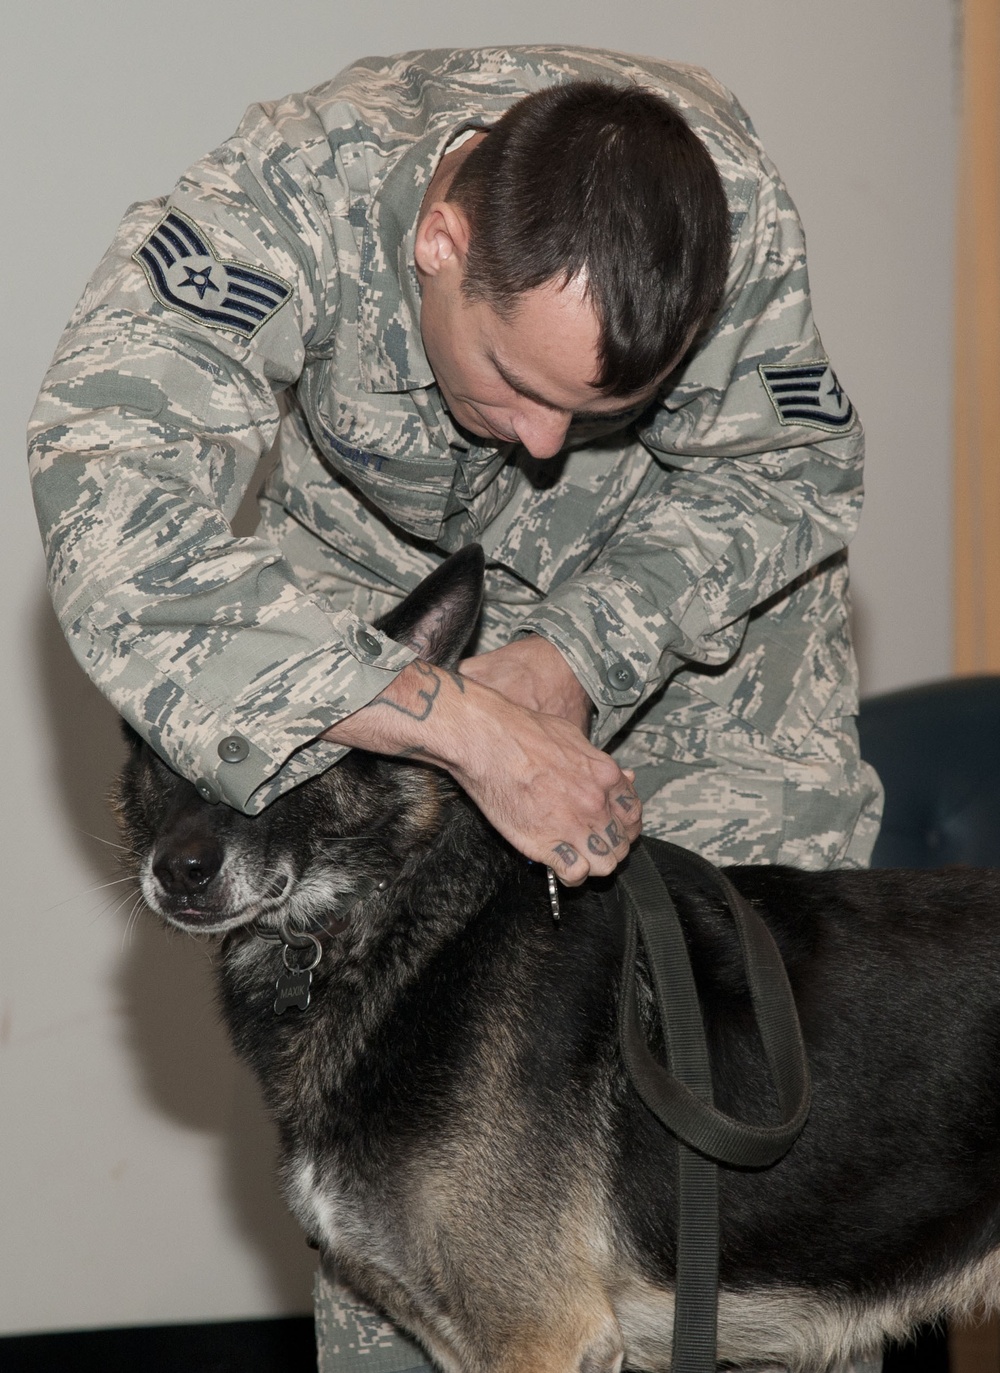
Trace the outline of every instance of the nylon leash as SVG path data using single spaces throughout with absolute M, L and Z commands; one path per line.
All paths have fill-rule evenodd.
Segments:
M 641 1099 L 678 1141 L 678 1227 L 672 1373 L 716 1373 L 720 1230 L 718 1166 L 768 1167 L 783 1157 L 805 1125 L 811 1100 L 808 1067 L 794 1000 L 784 966 L 767 926 L 721 871 L 699 856 L 672 844 L 664 845 L 673 865 L 708 883 L 724 901 L 738 933 L 758 1029 L 777 1096 L 781 1118 L 776 1124 L 760 1126 L 727 1116 L 714 1107 L 710 1063 L 702 1016 L 687 946 L 678 912 L 663 878 L 640 839 L 603 899 L 610 911 L 624 919 L 625 938 L 618 1036 L 626 1068 Z M 651 1054 L 641 1027 L 636 994 L 636 962 L 640 938 L 646 955 L 666 1047 L 666 1067 Z

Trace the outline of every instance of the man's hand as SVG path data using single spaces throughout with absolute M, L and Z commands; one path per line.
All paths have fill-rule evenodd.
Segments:
M 512 641 L 498 649 L 463 660 L 458 669 L 462 675 L 498 692 L 508 700 L 534 711 L 556 716 L 572 722 L 587 736 L 593 707 L 592 703 L 561 652 L 551 643 L 536 635 L 529 635 Z
M 476 722 L 449 770 L 496 828 L 526 856 L 552 867 L 565 885 L 579 885 L 590 875 L 609 874 L 624 857 L 641 828 L 641 804 L 634 788 L 634 776 L 623 772 L 610 756 L 594 748 L 576 726 L 559 717 L 525 709 L 482 687 L 473 700 Z
M 641 809 L 632 774 L 623 772 L 611 757 L 592 746 L 577 726 L 556 715 L 529 710 L 474 680 L 418 660 L 407 666 L 373 702 L 328 730 L 324 736 L 336 742 L 397 756 L 417 757 L 447 769 L 499 832 L 525 856 L 552 867 L 566 885 L 579 885 L 589 876 L 611 873 L 641 829 Z

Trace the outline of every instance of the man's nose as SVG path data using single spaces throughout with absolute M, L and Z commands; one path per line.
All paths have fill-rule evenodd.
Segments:
M 572 417 L 569 413 L 539 406 L 523 412 L 516 417 L 512 426 L 519 441 L 534 459 L 548 459 L 556 456 L 564 445 Z

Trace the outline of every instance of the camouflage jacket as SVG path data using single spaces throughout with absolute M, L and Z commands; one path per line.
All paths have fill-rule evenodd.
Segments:
M 364 624 L 457 545 L 478 538 L 491 560 L 487 646 L 518 630 L 547 636 L 565 653 L 596 706 L 595 740 L 606 743 L 678 668 L 716 669 L 738 656 L 749 612 L 848 541 L 859 514 L 862 428 L 829 367 L 811 315 L 803 238 L 795 209 L 736 100 L 700 69 L 586 50 L 535 47 L 431 52 L 361 61 L 313 92 L 250 108 L 235 137 L 186 172 L 169 198 L 131 207 L 62 338 L 30 426 L 31 469 L 56 609 L 76 656 L 120 711 L 203 792 L 251 812 L 344 752 L 316 736 L 373 698 L 413 656 Z M 471 444 L 449 422 L 421 344 L 412 243 L 420 203 L 440 155 L 462 130 L 488 126 L 524 93 L 578 77 L 640 82 L 679 106 L 716 161 L 730 205 L 733 237 L 728 289 L 719 322 L 668 393 L 626 433 L 575 433 L 567 459 L 544 470 L 516 449 Z M 262 455 L 278 437 L 280 454 L 256 537 L 235 538 L 229 524 Z M 784 650 L 799 676 L 808 644 L 791 637 Z M 772 682 L 764 713 L 783 710 L 781 673 Z

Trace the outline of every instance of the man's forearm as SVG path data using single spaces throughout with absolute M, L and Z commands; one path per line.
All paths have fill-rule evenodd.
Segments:
M 418 756 L 451 770 L 453 748 L 440 749 L 440 740 L 450 738 L 461 717 L 456 715 L 455 699 L 465 696 L 466 684 L 458 674 L 418 659 L 406 666 L 372 702 L 328 729 L 323 736 L 333 742 L 397 757 Z

